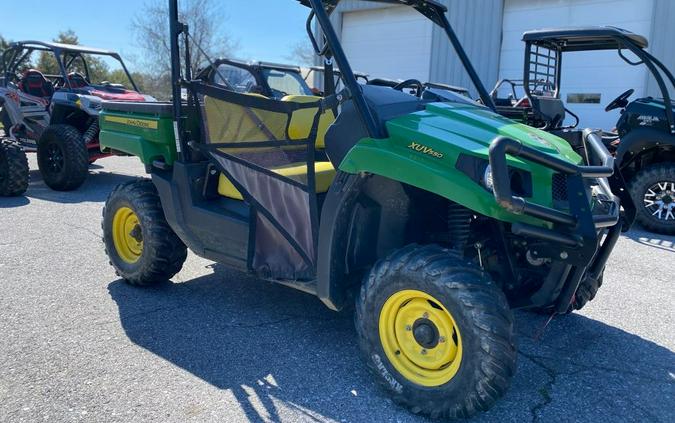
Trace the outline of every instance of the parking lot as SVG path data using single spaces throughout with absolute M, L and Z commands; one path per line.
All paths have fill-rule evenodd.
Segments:
M 312 296 L 257 280 L 191 255 L 181 273 L 171 282 L 154 289 L 133 288 L 116 277 L 105 256 L 101 240 L 100 219 L 103 202 L 114 185 L 143 173 L 141 164 L 134 158 L 108 158 L 96 164 L 86 184 L 76 192 L 60 193 L 48 190 L 35 169 L 27 196 L 0 200 L 0 422 L 72 421 L 286 421 L 336 421 L 340 422 L 427 421 L 393 405 L 374 385 L 359 357 L 350 313 L 332 313 Z M 519 421 L 670 422 L 675 419 L 675 370 L 674 297 L 675 238 L 654 235 L 638 229 L 624 235 L 610 260 L 599 296 L 581 312 L 554 320 L 538 341 L 533 338 L 547 318 L 524 312 L 517 314 L 519 362 L 511 390 L 495 408 L 475 421 L 496 422 Z

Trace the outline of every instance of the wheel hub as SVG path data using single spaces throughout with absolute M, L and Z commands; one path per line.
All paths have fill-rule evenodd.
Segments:
M 653 218 L 664 221 L 675 220 L 675 181 L 661 181 L 651 186 L 646 192 L 643 199 L 644 207 L 649 211 Z
M 54 144 L 50 144 L 47 149 L 48 153 L 47 157 L 48 165 L 48 170 L 54 173 L 59 173 L 63 168 L 64 161 L 63 154 L 61 150 L 58 145 Z
M 431 349 L 436 347 L 439 342 L 439 334 L 438 329 L 434 323 L 430 320 L 425 318 L 421 318 L 414 322 L 412 332 L 413 330 L 413 335 L 418 344 L 424 348 Z

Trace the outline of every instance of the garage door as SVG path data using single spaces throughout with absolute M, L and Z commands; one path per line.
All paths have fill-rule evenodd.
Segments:
M 573 26 L 610 25 L 621 27 L 649 37 L 653 10 L 653 0 L 505 0 L 503 29 L 504 33 L 500 65 L 500 77 L 522 79 L 524 44 L 521 40 L 523 31 L 534 29 L 550 27 Z M 623 62 L 614 51 L 590 53 L 570 53 L 564 56 L 561 98 L 567 102 L 569 95 L 580 94 L 600 94 L 600 104 L 590 104 L 568 103 L 567 107 L 582 118 L 581 126 L 608 129 L 613 128 L 618 120 L 619 111 L 607 113 L 603 109 L 610 101 L 629 88 L 634 88 L 639 96 L 645 95 L 647 76 L 644 67 L 632 67 Z
M 355 71 L 365 72 L 373 77 L 400 79 L 416 78 L 425 81 L 429 81 L 431 56 L 432 23 L 410 7 L 391 7 L 372 10 L 345 13 L 343 17 L 342 34 L 341 38 L 344 50 Z

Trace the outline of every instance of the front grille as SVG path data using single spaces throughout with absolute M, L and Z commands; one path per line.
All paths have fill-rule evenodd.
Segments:
M 568 201 L 568 184 L 567 175 L 558 173 L 553 175 L 552 184 L 552 196 L 554 201 Z

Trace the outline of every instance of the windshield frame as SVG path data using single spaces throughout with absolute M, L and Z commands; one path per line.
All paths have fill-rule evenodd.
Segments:
M 380 128 L 367 104 L 354 73 L 344 51 L 330 16 L 342 0 L 299 0 L 304 4 L 312 9 L 307 20 L 307 29 L 316 53 L 322 55 L 330 51 L 341 72 L 341 76 L 370 135 L 374 138 L 385 138 L 386 134 Z M 444 30 L 464 69 L 467 73 L 476 89 L 483 104 L 496 113 L 496 106 L 477 73 L 472 63 L 452 27 L 447 17 L 447 9 L 442 5 L 432 0 L 365 0 L 373 2 L 401 4 L 413 8 Z M 314 35 L 310 29 L 312 19 L 316 19 L 325 41 L 323 48 L 319 46 Z

